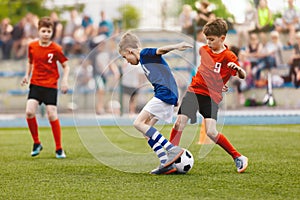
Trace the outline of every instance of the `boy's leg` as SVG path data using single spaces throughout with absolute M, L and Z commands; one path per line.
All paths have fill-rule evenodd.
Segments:
M 38 128 L 37 120 L 35 115 L 37 107 L 38 107 L 38 101 L 34 99 L 30 99 L 27 101 L 26 108 L 26 119 L 34 144 L 33 143 L 33 148 L 31 154 L 31 156 L 37 156 L 43 148 L 39 139 Z
M 154 140 L 150 138 L 148 141 L 148 143 L 149 145 L 156 154 L 160 161 L 160 164 L 163 165 L 165 164 L 168 158 L 168 157 L 164 149 L 160 144 L 155 142 Z
M 153 140 L 154 140 L 155 143 L 158 143 L 165 148 L 168 154 L 168 159 L 164 165 L 164 167 L 166 167 L 170 165 L 176 161 L 182 154 L 184 150 L 181 148 L 172 144 L 160 133 L 153 127 L 150 127 L 148 131 L 147 131 L 145 135 Z
M 34 144 L 39 144 L 41 143 L 39 139 L 38 130 L 38 126 L 37 122 L 36 117 L 32 117 L 34 118 L 27 118 L 26 120 L 31 134 Z
M 214 134 L 216 133 L 213 132 L 217 132 L 216 129 L 216 120 L 214 119 L 205 119 L 207 130 L 207 134 L 214 142 L 220 146 L 230 155 L 231 155 L 234 160 L 236 164 L 237 169 L 240 174 L 242 172 L 247 168 L 248 164 L 248 158 L 247 158 L 239 153 L 225 136 L 221 133 Z
M 177 117 L 176 121 L 172 129 L 170 134 L 170 138 L 169 140 L 173 145 L 177 145 L 178 146 L 180 141 L 183 130 L 187 124 L 188 118 L 186 115 L 179 114 Z
M 62 149 L 61 140 L 61 128 L 60 123 L 58 119 L 57 119 L 53 121 L 50 121 L 51 126 L 53 135 L 55 142 L 56 147 L 56 151 Z

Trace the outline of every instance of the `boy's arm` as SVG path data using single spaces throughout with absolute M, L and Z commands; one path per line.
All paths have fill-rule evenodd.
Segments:
M 233 62 L 229 62 L 227 65 L 228 67 L 232 69 L 237 71 L 237 76 L 241 79 L 247 78 L 246 77 L 246 73 L 244 69 L 243 69 L 235 63 Z
M 62 93 L 65 94 L 67 92 L 68 88 L 68 81 L 70 68 L 67 61 L 63 62 L 65 63 L 62 63 L 63 72 L 63 76 L 61 82 L 61 88 L 60 88 Z
M 28 61 L 26 68 L 26 71 L 24 76 L 21 82 L 21 86 L 25 86 L 23 85 L 28 84 L 30 75 L 32 71 L 33 65 L 34 64 L 30 64 Z
M 178 50 L 182 51 L 188 49 L 188 48 L 192 48 L 193 46 L 186 42 L 181 42 L 181 43 L 170 45 L 165 46 L 158 48 L 157 49 L 156 54 L 159 55 L 165 54 L 169 52 L 174 50 Z

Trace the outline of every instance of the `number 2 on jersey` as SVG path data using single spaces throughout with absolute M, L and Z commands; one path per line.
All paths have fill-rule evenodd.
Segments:
M 49 53 L 48 56 L 48 63 L 52 63 L 53 55 L 53 53 Z

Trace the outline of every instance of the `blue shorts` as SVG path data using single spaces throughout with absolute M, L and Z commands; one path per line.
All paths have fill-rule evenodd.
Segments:
M 31 84 L 30 84 L 29 88 L 30 88 L 28 96 L 28 99 L 34 99 L 38 101 L 40 105 L 41 104 L 43 103 L 46 105 L 57 105 L 57 100 L 58 90 L 54 88 L 49 88 L 35 85 Z
M 187 92 L 184 96 L 178 111 L 178 114 L 182 114 L 185 115 L 191 119 L 191 124 L 196 123 L 197 119 L 196 117 L 197 111 L 205 118 L 212 118 L 216 120 L 217 120 L 218 108 L 218 104 L 213 101 L 209 96 L 205 96 L 200 94 L 196 94 L 191 92 Z

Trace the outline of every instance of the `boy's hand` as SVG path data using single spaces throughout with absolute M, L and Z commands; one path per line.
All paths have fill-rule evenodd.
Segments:
M 190 48 L 194 48 L 192 47 L 194 46 L 186 42 L 181 42 L 179 45 L 178 50 L 182 51 Z
M 224 85 L 222 89 L 222 92 L 227 92 L 228 90 L 228 86 L 226 85 Z
M 227 65 L 228 67 L 234 70 L 238 71 L 240 67 L 233 62 L 229 62 Z
M 60 88 L 62 93 L 65 94 L 67 93 L 68 89 L 68 85 L 66 81 L 62 81 L 61 84 L 61 88 Z
M 26 76 L 24 76 L 21 82 L 21 86 L 23 86 L 27 84 L 28 84 L 28 77 Z

